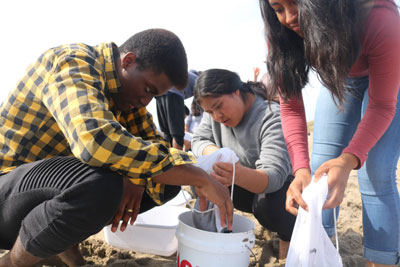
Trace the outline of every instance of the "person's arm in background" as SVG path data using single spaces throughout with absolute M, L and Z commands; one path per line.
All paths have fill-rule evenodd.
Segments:
M 260 73 L 260 69 L 258 67 L 254 67 L 253 70 L 254 75 L 253 78 L 253 82 L 257 82 L 258 81 L 258 77 Z
M 190 125 L 192 121 L 192 114 L 189 114 L 185 120 L 185 132 L 189 132 Z
M 289 188 L 287 193 L 286 206 L 287 211 L 295 215 L 297 214 L 299 204 L 303 209 L 308 210 L 307 204 L 306 204 L 301 195 L 302 191 L 311 182 L 311 173 L 310 169 L 307 134 L 307 128 L 304 105 L 301 95 L 300 99 L 292 98 L 286 102 L 282 99 L 280 99 L 282 129 L 289 154 L 291 160 L 293 173 L 295 177 Z
M 193 154 L 197 157 L 204 155 L 211 154 L 219 149 L 214 138 L 213 130 L 211 125 L 212 119 L 208 113 L 203 113 L 203 119 L 200 124 L 195 130 L 193 134 L 192 145 L 192 150 Z M 220 131 L 220 129 L 215 129 L 215 131 Z

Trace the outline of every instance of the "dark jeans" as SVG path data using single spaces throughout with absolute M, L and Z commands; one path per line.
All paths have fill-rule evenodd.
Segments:
M 163 133 L 166 140 L 171 144 L 174 138 L 178 145 L 183 146 L 184 144 L 185 126 L 185 122 L 184 99 L 180 96 L 176 94 L 172 93 L 168 93 L 161 96 L 156 96 L 156 104 L 158 121 L 160 126 L 160 129 Z
M 123 192 L 123 178 L 118 174 L 107 169 L 89 166 L 72 157 L 56 157 L 22 165 L 11 172 L 0 176 L 0 249 L 11 249 L 16 239 L 19 235 L 26 250 L 34 256 L 45 258 L 64 251 L 73 245 L 84 240 L 99 231 L 110 222 L 119 206 Z M 155 202 L 145 193 L 142 199 L 141 212 L 156 206 Z M 180 188 L 171 186 L 166 191 L 165 198 L 171 198 L 177 194 Z
M 277 232 L 279 238 L 285 241 L 290 241 L 296 218 L 296 217 L 285 210 L 286 193 L 290 184 L 293 179 L 288 179 L 280 190 L 272 193 L 264 194 L 266 193 L 256 194 L 248 191 L 238 186 L 234 187 L 233 201 L 236 209 L 246 212 L 253 213 L 256 218 L 263 227 L 273 232 Z

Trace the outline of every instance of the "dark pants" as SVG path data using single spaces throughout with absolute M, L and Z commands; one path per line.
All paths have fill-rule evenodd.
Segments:
M 111 221 L 119 206 L 123 192 L 123 178 L 118 174 L 107 169 L 88 166 L 77 159 L 72 157 L 56 157 L 22 165 L 11 172 L 0 176 L 0 249 L 11 249 L 19 234 L 23 245 L 28 252 L 37 257 L 45 258 L 62 252 L 98 232 Z M 150 209 L 156 205 L 145 192 L 142 199 L 141 212 Z M 171 198 L 179 192 L 174 186 L 171 195 L 166 194 L 165 198 Z
M 273 232 L 277 232 L 279 238 L 285 241 L 290 241 L 296 218 L 296 217 L 285 210 L 286 193 L 290 184 L 292 179 L 288 179 L 280 190 L 272 193 L 264 194 L 266 193 L 259 194 L 255 194 L 235 185 L 234 189 L 233 200 L 235 208 L 242 211 L 252 213 L 263 227 Z
M 161 96 L 157 96 L 156 99 L 157 115 L 160 128 L 164 135 L 164 137 L 171 145 L 174 138 L 178 145 L 182 146 L 184 145 L 184 141 L 185 129 L 184 131 L 185 124 L 184 119 L 185 114 L 184 107 L 185 109 L 184 100 L 181 96 L 173 93 L 168 93 Z

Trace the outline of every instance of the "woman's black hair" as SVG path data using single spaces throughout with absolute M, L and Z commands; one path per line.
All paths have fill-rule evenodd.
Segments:
M 308 82 L 307 76 L 310 68 L 314 69 L 323 83 L 330 91 L 335 101 L 340 107 L 343 103 L 345 94 L 348 89 L 345 85 L 345 80 L 352 66 L 359 55 L 361 47 L 360 41 L 361 27 L 364 19 L 363 4 L 367 1 L 363 0 L 298 0 L 299 25 L 304 36 L 304 40 L 293 31 L 285 27 L 279 22 L 275 12 L 267 0 L 259 0 L 265 30 L 266 37 L 268 44 L 267 66 L 271 83 L 267 84 L 268 92 L 273 95 L 279 92 L 284 101 L 293 96 L 299 97 L 302 89 Z
M 198 102 L 198 101 L 193 100 L 191 104 L 191 111 L 192 115 L 197 116 L 198 116 L 202 115 L 203 111 L 203 110 Z
M 184 106 L 184 110 L 185 116 L 189 116 L 190 115 L 190 111 L 188 107 L 185 105 Z
M 255 94 L 260 96 L 264 99 L 266 99 L 266 90 L 265 86 L 261 83 L 248 81 L 249 82 L 242 82 L 238 74 L 235 73 L 228 70 L 220 69 L 210 69 L 202 72 L 198 77 L 194 87 L 194 97 L 195 101 L 199 101 L 199 98 L 208 96 L 215 97 L 234 93 L 238 88 L 244 101 L 247 93 Z
M 293 31 L 283 26 L 278 20 L 274 10 L 269 4 L 268 0 L 260 0 L 260 4 L 261 14 L 264 21 L 265 29 L 265 35 L 268 46 L 268 52 L 266 61 L 269 79 L 267 85 L 268 99 L 271 99 L 279 93 L 285 100 L 293 96 L 299 97 L 301 93 L 301 89 L 308 83 L 308 77 L 309 67 L 306 63 L 304 52 L 304 46 L 302 38 Z

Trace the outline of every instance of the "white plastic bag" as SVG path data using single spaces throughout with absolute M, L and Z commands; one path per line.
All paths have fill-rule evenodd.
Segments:
M 207 231 L 216 232 L 222 232 L 226 229 L 220 225 L 220 213 L 218 207 L 211 202 L 207 200 L 207 208 L 205 212 L 199 212 L 199 201 L 197 200 L 193 209 L 193 221 L 196 228 Z M 213 171 L 213 165 L 217 162 L 226 162 L 234 164 L 239 160 L 235 152 L 228 148 L 222 148 L 209 155 L 205 155 L 197 158 L 197 163 L 194 165 L 201 168 L 209 174 Z M 231 191 L 233 194 L 233 185 Z
M 202 156 L 198 158 L 197 159 L 197 163 L 193 165 L 201 168 L 209 174 L 214 171 L 213 170 L 212 166 L 213 167 L 214 163 L 218 162 L 222 162 L 235 163 L 240 159 L 236 156 L 235 152 L 230 149 L 231 148 L 224 148 L 218 149 L 218 150 L 211 154 Z
M 314 182 L 314 176 L 309 186 L 304 189 L 302 196 L 309 208 L 309 213 L 300 207 L 295 224 L 292 236 L 285 266 L 292 267 L 341 267 L 343 266 L 341 257 L 328 236 L 322 224 L 322 208 L 328 193 L 328 186 L 327 177 L 325 174 L 318 182 Z

